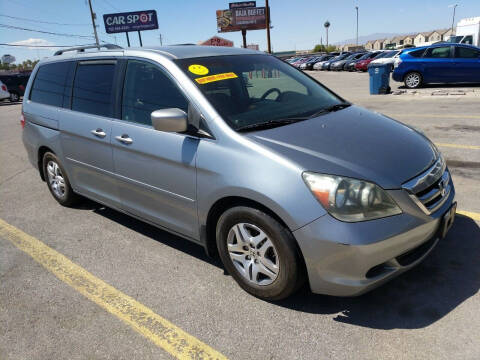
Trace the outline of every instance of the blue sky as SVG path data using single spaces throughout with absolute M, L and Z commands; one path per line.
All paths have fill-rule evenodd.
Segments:
M 447 6 L 456 0 L 317 0 L 313 1 L 301 0 L 270 0 L 272 28 L 271 34 L 273 51 L 313 48 L 322 38 L 325 43 L 324 21 L 328 19 L 331 23 L 328 42 L 333 43 L 355 37 L 355 5 L 359 5 L 359 36 L 375 33 L 410 33 L 451 27 L 452 9 Z M 159 36 L 161 32 L 165 44 L 184 43 L 196 43 L 201 40 L 205 40 L 214 35 L 218 35 L 234 41 L 235 46 L 241 46 L 241 36 L 240 32 L 217 34 L 216 27 L 215 10 L 228 8 L 228 0 L 140 0 L 136 1 L 118 0 L 91 0 L 96 15 L 100 39 L 127 47 L 125 34 L 106 35 L 102 15 L 108 13 L 155 9 L 158 15 L 159 30 L 146 31 L 142 33 L 143 45 L 160 45 Z M 70 0 L 66 1 L 54 0 L 0 0 L 0 24 L 12 25 L 31 29 L 88 36 L 93 36 L 87 0 Z M 33 32 L 0 28 L 0 43 L 8 43 L 58 45 L 70 45 L 90 43 L 94 40 L 50 35 Z M 52 49 L 22 49 L 0 46 L 0 56 L 7 53 L 14 55 L 18 61 L 41 58 L 52 54 Z M 456 23 L 460 18 L 480 16 L 480 0 L 458 0 Z M 263 51 L 266 47 L 266 32 L 261 30 L 247 32 L 247 43 L 258 43 Z M 138 46 L 138 37 L 136 33 L 130 33 L 132 46 Z M 32 19 L 37 21 L 16 20 L 1 15 Z M 80 25 L 59 25 L 42 23 L 38 21 L 72 24 Z M 257 6 L 264 6 L 264 0 L 257 0 Z

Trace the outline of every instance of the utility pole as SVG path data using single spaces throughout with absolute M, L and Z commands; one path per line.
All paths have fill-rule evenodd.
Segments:
M 457 8 L 458 4 L 451 4 L 453 5 L 449 5 L 449 7 L 453 7 L 453 15 L 451 29 L 452 34 L 453 34 L 454 24 L 455 18 L 456 6 Z
M 271 53 L 271 49 L 270 30 L 270 18 L 269 5 L 268 0 L 265 0 L 266 12 L 266 19 L 267 37 L 267 52 L 270 53 Z
M 162 36 L 161 32 L 159 35 L 160 45 L 163 46 Z
M 88 0 L 89 4 L 89 5 L 91 16 L 92 23 L 95 37 L 96 45 L 99 49 L 99 41 L 96 28 L 95 22 L 96 14 L 93 12 L 92 7 L 91 0 Z
M 358 46 L 358 11 L 359 7 L 357 6 L 355 6 L 356 12 L 356 46 Z

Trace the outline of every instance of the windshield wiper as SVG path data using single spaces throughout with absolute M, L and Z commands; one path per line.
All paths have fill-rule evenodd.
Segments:
M 293 118 L 289 118 L 273 120 L 261 123 L 250 124 L 237 128 L 236 131 L 239 132 L 254 130 L 267 129 L 285 125 L 309 119 L 309 117 L 291 117 Z
M 337 111 L 348 107 L 352 105 L 349 103 L 343 102 L 345 103 L 341 103 L 330 106 L 326 108 L 321 109 L 313 114 L 309 116 L 309 118 L 313 118 L 318 116 L 324 114 Z

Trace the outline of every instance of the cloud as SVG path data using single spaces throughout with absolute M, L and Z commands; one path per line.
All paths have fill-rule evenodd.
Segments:
M 28 46 L 28 49 L 48 49 L 52 50 L 55 48 L 50 48 L 47 46 L 51 46 L 55 45 L 55 44 L 47 40 L 38 38 L 29 38 L 29 39 L 12 42 L 8 43 L 11 45 L 19 45 Z

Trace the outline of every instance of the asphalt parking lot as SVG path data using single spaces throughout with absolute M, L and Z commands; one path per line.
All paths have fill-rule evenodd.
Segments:
M 349 101 L 390 116 L 424 131 L 445 155 L 456 186 L 459 213 L 449 234 L 422 264 L 380 288 L 358 298 L 338 298 L 311 294 L 306 287 L 293 297 L 278 303 L 261 301 L 245 293 L 223 269 L 219 261 L 207 258 L 202 248 L 88 200 L 79 208 L 64 208 L 57 204 L 29 162 L 22 144 L 19 120 L 21 109 L 19 104 L 0 103 L 0 359 L 167 359 L 172 357 L 197 358 L 270 359 L 480 359 L 480 191 L 480 98 L 475 95 L 476 88 L 461 88 L 469 91 L 464 95 L 431 95 L 433 88 L 424 89 L 414 94 L 372 96 L 368 94 L 368 75 L 359 73 L 308 72 Z

